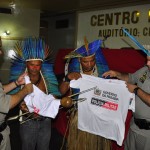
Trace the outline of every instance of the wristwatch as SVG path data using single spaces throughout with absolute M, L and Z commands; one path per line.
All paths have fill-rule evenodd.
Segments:
M 139 88 L 140 87 L 136 87 L 133 91 L 133 92 L 136 96 Z

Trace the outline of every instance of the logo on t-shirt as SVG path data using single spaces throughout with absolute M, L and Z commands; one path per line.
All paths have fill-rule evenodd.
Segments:
M 106 109 L 112 110 L 116 111 L 118 108 L 118 104 L 113 102 L 107 101 L 100 99 L 92 97 L 91 102 L 91 104 L 102 107 Z
M 98 88 L 95 88 L 94 90 L 94 94 L 100 96 L 102 91 Z

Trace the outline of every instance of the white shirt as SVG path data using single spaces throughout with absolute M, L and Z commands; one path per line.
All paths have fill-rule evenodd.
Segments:
M 105 79 L 87 75 L 82 75 L 82 78 L 75 80 L 71 81 L 70 86 L 73 88 L 80 88 L 81 92 L 88 89 L 95 87 L 97 87 L 93 90 L 91 90 L 80 95 L 79 94 L 79 98 L 86 98 L 86 100 L 78 103 L 78 127 L 79 129 L 93 134 L 102 136 L 108 139 L 116 140 L 117 144 L 121 146 L 124 138 L 125 128 L 125 122 L 127 115 L 128 110 L 130 103 L 135 101 L 135 94 L 129 92 L 124 81 L 119 80 Z M 135 108 L 135 103 L 132 103 L 132 107 L 130 108 Z
M 50 94 L 48 95 L 46 94 L 37 87 L 34 84 L 33 87 L 33 92 L 25 97 L 24 100 L 29 110 L 29 112 L 34 112 L 42 116 L 48 117 L 55 118 L 58 113 L 60 104 L 60 99 L 56 99 Z M 26 83 L 30 83 L 29 77 L 26 76 L 25 79 Z

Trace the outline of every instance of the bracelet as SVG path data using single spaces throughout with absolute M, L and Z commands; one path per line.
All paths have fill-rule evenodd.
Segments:
M 19 85 L 17 83 L 17 81 L 14 81 L 14 82 L 17 88 Z
M 68 77 L 68 75 L 66 75 L 65 78 L 65 82 L 70 82 L 71 81 Z

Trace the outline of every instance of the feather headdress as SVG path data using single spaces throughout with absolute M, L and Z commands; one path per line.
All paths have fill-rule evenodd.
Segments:
M 20 57 L 23 61 L 38 60 L 45 61 L 50 56 L 51 52 L 49 49 L 49 48 L 42 39 L 38 39 L 28 38 L 23 41 L 19 42 L 16 43 L 15 48 L 14 50 L 18 57 Z
M 101 46 L 102 42 L 101 40 L 96 40 L 90 43 L 89 44 L 86 39 L 85 42 L 86 44 L 77 49 L 76 49 L 73 51 L 80 55 L 80 57 L 87 57 L 95 55 L 96 63 L 97 70 L 98 72 L 98 76 L 101 77 L 103 73 L 109 70 L 107 63 L 101 50 Z M 68 64 L 68 69 L 66 68 L 64 69 L 68 71 L 66 72 L 80 72 L 80 63 L 78 58 L 76 57 L 74 57 Z
M 60 96 L 60 93 L 58 89 L 58 83 L 55 75 L 53 71 L 53 64 L 54 63 L 50 62 L 51 52 L 48 47 L 42 39 L 38 38 L 39 39 L 33 38 L 28 38 L 23 41 L 19 42 L 17 42 L 15 46 L 15 50 L 14 50 L 16 54 L 12 60 L 12 62 L 10 74 L 10 80 L 12 81 L 16 80 L 19 76 L 21 74 L 26 71 L 26 61 L 36 60 L 40 60 L 42 61 L 41 74 L 45 81 L 47 89 L 47 93 L 50 93 L 54 95 Z M 16 90 L 18 90 L 17 88 Z
M 102 41 L 100 40 L 96 40 L 90 43 L 89 44 L 86 38 L 84 38 L 85 45 L 81 46 L 81 47 L 76 49 L 64 57 L 68 59 L 70 58 L 81 57 L 87 57 L 92 55 L 95 54 L 98 49 L 101 45 Z

